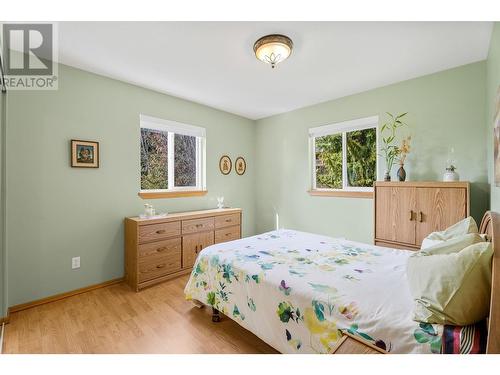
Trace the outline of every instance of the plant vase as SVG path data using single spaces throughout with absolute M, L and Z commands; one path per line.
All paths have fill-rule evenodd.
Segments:
M 456 168 L 452 165 L 448 167 L 447 166 L 446 171 L 443 176 L 443 181 L 448 182 L 459 181 L 459 176 L 457 172 L 455 170 Z
M 400 182 L 401 181 L 405 181 L 406 179 L 406 172 L 404 168 L 404 164 L 402 163 L 400 163 L 400 167 L 397 172 L 397 176 Z
M 391 181 L 391 177 L 390 172 L 389 170 L 386 170 L 384 176 L 384 181 Z

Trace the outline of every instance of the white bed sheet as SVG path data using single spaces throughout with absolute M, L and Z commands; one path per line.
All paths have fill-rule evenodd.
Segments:
M 438 325 L 420 324 L 412 320 L 413 301 L 409 293 L 406 276 L 406 261 L 413 252 L 380 247 L 291 230 L 279 230 L 235 241 L 210 246 L 200 253 L 185 289 L 186 299 L 195 299 L 218 309 L 282 353 L 329 353 L 341 336 L 340 330 L 348 330 L 393 353 L 424 353 L 439 352 L 443 327 Z

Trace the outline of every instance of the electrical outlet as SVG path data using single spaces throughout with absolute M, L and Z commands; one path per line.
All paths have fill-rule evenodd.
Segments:
M 80 257 L 73 257 L 72 260 L 72 269 L 76 269 L 80 268 Z

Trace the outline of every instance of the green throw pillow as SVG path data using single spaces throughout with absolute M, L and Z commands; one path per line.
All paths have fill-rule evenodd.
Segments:
M 458 252 L 443 254 L 427 255 L 420 253 L 409 258 L 407 268 L 407 274 L 410 291 L 415 303 L 414 320 L 429 323 L 447 324 L 463 326 L 475 323 L 487 317 L 489 310 L 491 283 L 491 260 L 494 253 L 490 242 L 480 242 L 469 246 Z
M 434 245 L 438 244 L 442 241 L 445 241 L 461 236 L 471 233 L 479 233 L 478 228 L 476 223 L 474 219 L 470 216 L 466 218 L 442 231 L 438 232 L 433 232 L 426 237 L 422 242 L 421 249 L 424 249 Z
M 432 246 L 426 248 L 419 251 L 419 253 L 427 255 L 446 254 L 458 252 L 467 247 L 476 243 L 483 242 L 485 241 L 482 236 L 476 233 L 471 233 L 460 236 L 444 241 L 440 241 L 436 244 Z

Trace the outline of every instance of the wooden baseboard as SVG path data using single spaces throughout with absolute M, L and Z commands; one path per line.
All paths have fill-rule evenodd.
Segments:
M 105 287 L 116 284 L 121 282 L 125 279 L 123 277 L 96 284 L 71 291 L 59 294 L 52 296 L 29 302 L 12 306 L 8 309 L 8 313 L 7 320 L 10 314 L 31 308 L 63 299 L 97 289 Z

